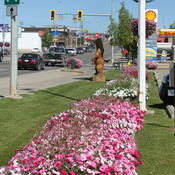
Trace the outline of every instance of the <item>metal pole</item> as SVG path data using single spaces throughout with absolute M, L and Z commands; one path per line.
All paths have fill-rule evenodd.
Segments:
M 112 59 L 111 60 L 113 65 L 114 59 L 114 46 L 112 44 Z M 112 4 L 111 17 L 113 21 L 113 13 L 114 5 L 114 1 L 112 0 Z M 114 36 L 113 35 L 113 37 L 114 37 Z
M 18 43 L 17 38 L 18 40 L 17 35 L 17 16 L 11 16 L 11 69 L 10 86 L 10 96 L 13 97 L 17 96 L 17 52 L 18 48 L 17 45 Z
M 140 109 L 144 111 L 146 111 L 146 76 L 145 59 L 145 0 L 140 0 L 139 3 L 139 49 L 138 47 L 140 57 L 139 58 L 139 76 L 139 101 Z

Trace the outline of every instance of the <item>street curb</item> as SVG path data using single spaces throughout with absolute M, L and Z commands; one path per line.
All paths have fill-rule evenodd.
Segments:
M 83 73 L 87 73 L 83 70 L 81 70 L 73 69 L 75 70 L 71 69 L 61 69 L 61 71 L 70 72 Z
M 165 109 L 167 113 L 169 118 L 174 118 L 174 109 L 173 105 L 166 105 Z M 159 89 L 160 85 L 160 81 L 159 80 L 158 82 L 159 78 L 155 70 L 153 73 L 154 73 L 154 77 L 156 81 L 156 83 Z

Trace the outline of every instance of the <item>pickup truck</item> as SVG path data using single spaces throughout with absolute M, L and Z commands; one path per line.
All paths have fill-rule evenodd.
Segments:
M 66 65 L 66 61 L 67 57 L 66 51 L 64 47 L 50 47 L 48 52 L 44 53 L 43 56 L 45 63 L 46 66 L 50 64 L 52 65 L 52 66 L 56 64 L 64 66 Z

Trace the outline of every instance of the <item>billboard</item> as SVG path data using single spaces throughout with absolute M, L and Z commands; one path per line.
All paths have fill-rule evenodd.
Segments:
M 156 33 L 150 36 L 148 36 L 150 37 L 146 39 L 146 60 L 149 61 L 156 61 L 157 59 L 157 31 Z M 157 23 L 158 21 L 158 9 L 147 9 L 145 13 L 145 18 L 150 21 L 153 22 Z

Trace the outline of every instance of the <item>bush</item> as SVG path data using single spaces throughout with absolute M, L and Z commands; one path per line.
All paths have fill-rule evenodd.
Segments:
M 83 61 L 79 59 L 75 58 L 69 58 L 67 62 L 67 67 L 71 67 L 71 60 L 74 60 L 75 66 L 75 68 L 79 68 L 83 65 Z

